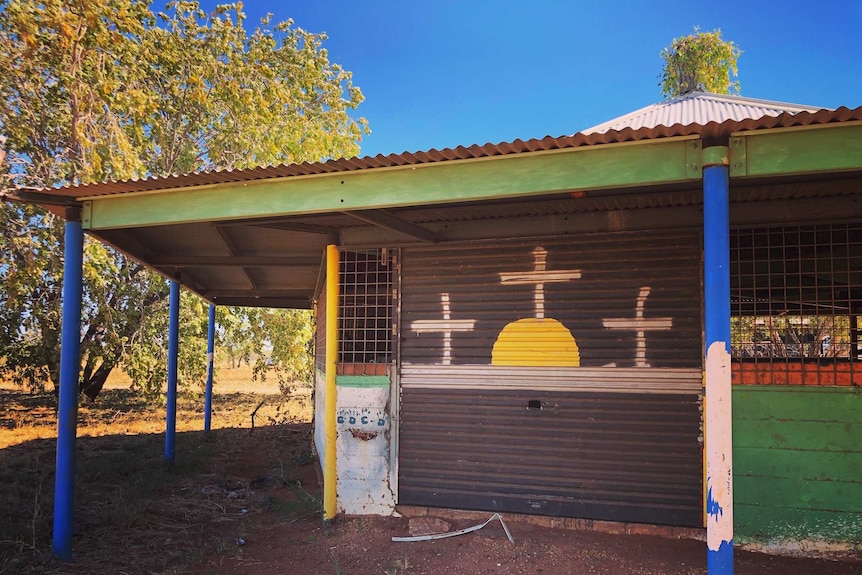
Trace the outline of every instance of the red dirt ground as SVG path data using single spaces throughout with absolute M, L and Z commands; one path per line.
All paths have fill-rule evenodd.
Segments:
M 390 537 L 408 535 L 408 520 L 404 518 L 364 518 L 341 519 L 329 535 L 324 535 L 319 518 L 307 519 L 297 523 L 264 525 L 246 538 L 245 545 L 230 553 L 209 559 L 194 572 L 198 574 L 302 574 L 401 575 L 438 574 L 459 575 L 482 574 L 532 574 L 555 575 L 588 574 L 622 575 L 641 574 L 705 574 L 706 547 L 704 543 L 692 540 L 670 540 L 651 536 L 621 535 L 543 528 L 521 523 L 507 523 L 516 543 L 509 543 L 500 527 L 490 525 L 477 532 L 438 541 L 393 543 Z M 862 573 L 862 566 L 858 563 L 769 556 L 736 550 L 735 566 L 737 575 L 847 575 Z
M 297 421 L 275 396 L 258 415 L 258 426 L 252 433 L 247 416 L 260 403 L 260 396 L 234 394 L 218 398 L 217 413 L 221 427 L 205 439 L 191 404 L 182 412 L 182 431 L 177 438 L 177 465 L 164 466 L 160 409 L 139 406 L 128 393 L 107 394 L 103 401 L 79 409 L 82 436 L 78 438 L 76 516 L 73 562 L 64 564 L 50 559 L 54 449 L 53 396 L 35 397 L 9 391 L 0 400 L 0 456 L 0 574 L 67 575 L 117 574 L 202 575 L 421 575 L 527 574 L 558 575 L 705 574 L 706 546 L 702 541 L 545 528 L 511 515 L 503 515 L 515 541 L 510 544 L 498 522 L 476 532 L 437 541 L 396 543 L 390 538 L 409 535 L 423 522 L 445 531 L 476 525 L 478 514 L 470 518 L 440 510 L 412 519 L 405 517 L 339 517 L 327 535 L 320 519 L 320 479 L 311 450 L 311 426 L 306 415 Z M 862 575 L 862 555 L 854 562 L 777 557 L 736 550 L 736 575 Z
M 392 536 L 410 536 L 411 520 L 406 517 L 339 517 L 327 535 L 318 515 L 284 521 L 265 513 L 250 519 L 256 525 L 245 533 L 242 543 L 204 561 L 192 571 L 197 575 L 268 574 L 333 575 L 433 575 L 516 574 L 567 575 L 578 574 L 628 575 L 641 574 L 706 574 L 706 546 L 704 542 L 688 539 L 670 539 L 641 535 L 620 535 L 539 527 L 510 516 L 506 522 L 515 542 L 510 544 L 499 522 L 493 522 L 479 531 L 441 540 L 421 542 L 391 542 Z M 782 557 L 736 550 L 735 571 L 737 575 L 846 575 L 862 573 L 862 562 Z M 318 473 L 315 462 L 300 467 L 295 476 L 308 491 L 319 495 Z M 234 470 L 242 469 L 250 478 L 255 476 L 256 456 L 251 452 L 235 463 Z M 446 520 L 451 531 L 483 522 L 473 520 Z

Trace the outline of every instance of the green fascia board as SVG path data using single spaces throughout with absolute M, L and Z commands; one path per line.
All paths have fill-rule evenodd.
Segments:
M 731 177 L 749 176 L 754 177 L 862 170 L 862 122 L 832 124 L 756 131 L 732 135 L 730 141 L 731 155 L 730 172 Z
M 377 168 L 335 173 L 193 187 L 84 198 L 83 227 L 94 230 L 274 216 L 388 208 L 530 196 L 550 193 L 698 181 L 701 177 L 701 142 L 697 135 L 677 138 L 589 146 L 475 159 L 446 161 L 390 168 Z

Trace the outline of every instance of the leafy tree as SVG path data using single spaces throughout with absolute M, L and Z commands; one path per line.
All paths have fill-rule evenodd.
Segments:
M 709 32 L 700 32 L 696 26 L 692 34 L 674 39 L 671 45 L 662 50 L 661 55 L 664 61 L 664 68 L 660 78 L 660 87 L 664 96 L 673 97 L 694 91 L 701 91 L 722 94 L 739 93 L 739 82 L 731 80 L 737 76 L 737 61 L 742 52 L 736 44 L 731 41 L 722 40 L 720 28 Z
M 158 312 L 142 318 L 140 328 L 134 335 L 130 343 L 128 351 L 123 358 L 123 370 L 132 378 L 132 389 L 140 393 L 144 398 L 152 400 L 159 397 L 167 378 L 168 340 L 168 326 L 167 301 Z M 206 363 L 208 319 L 205 302 L 188 292 L 181 292 L 179 316 L 179 339 L 181 343 L 177 358 L 178 384 L 180 388 L 201 388 L 206 376 Z
M 288 391 L 294 384 L 310 384 L 313 380 L 314 369 L 312 356 L 314 336 L 314 318 L 311 310 L 219 307 L 217 311 L 218 336 L 217 341 L 218 349 L 227 354 L 231 362 L 254 361 L 253 369 L 255 377 L 265 378 L 270 371 L 275 374 L 283 391 Z
M 156 14 L 141 0 L 0 0 L 0 137 L 6 137 L 7 162 L 0 168 L 0 186 L 45 187 L 193 171 L 309 161 L 357 154 L 362 135 L 368 132 L 365 120 L 350 117 L 364 97 L 352 83 L 351 74 L 328 60 L 324 35 L 306 32 L 289 21 L 274 24 L 266 17 L 254 31 L 247 34 L 241 4 L 222 5 L 207 15 L 195 2 L 172 2 Z M 62 281 L 62 222 L 50 213 L 31 206 L 3 205 L 0 211 L 0 283 L 0 358 L 0 374 L 38 388 L 48 380 L 58 385 L 60 293 Z M 83 316 L 81 389 L 94 399 L 112 369 L 122 362 L 134 374 L 139 386 L 161 386 L 162 373 L 147 362 L 158 354 L 150 343 L 160 343 L 156 318 L 166 306 L 166 282 L 120 254 L 90 239 L 85 242 L 85 291 Z M 202 309 L 183 311 L 205 317 Z
M 254 341 L 255 335 L 247 318 L 247 312 L 244 308 L 222 307 L 217 308 L 217 323 L 219 328 L 217 334 L 216 345 L 220 354 L 226 354 L 230 368 L 237 368 L 241 366 L 243 361 L 250 363 L 255 352 L 260 346 Z

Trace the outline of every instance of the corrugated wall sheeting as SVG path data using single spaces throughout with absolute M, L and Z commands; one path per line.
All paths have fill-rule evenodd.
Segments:
M 773 386 L 740 386 L 733 389 L 734 519 L 736 536 L 740 541 L 779 545 L 783 542 L 795 541 L 815 551 L 819 542 L 843 542 L 857 545 L 862 544 L 862 396 L 856 388 L 816 388 Z
M 702 389 L 702 371 L 698 369 L 653 368 L 646 370 L 639 368 L 608 368 L 528 366 L 519 367 L 484 365 L 421 365 L 407 364 L 402 366 L 403 388 L 433 388 L 441 391 L 447 389 L 506 389 L 560 391 L 638 392 L 651 393 L 700 393 Z
M 501 274 L 534 272 L 537 247 L 546 250 L 545 271 L 558 274 L 543 285 L 544 316 L 560 321 L 575 338 L 582 366 L 601 367 L 613 362 L 620 367 L 636 366 L 639 330 L 618 323 L 605 329 L 604 320 L 656 320 L 644 329 L 644 361 L 654 367 L 701 368 L 700 269 L 701 240 L 696 231 L 600 234 L 528 241 L 449 246 L 426 249 L 404 249 L 402 267 L 402 362 L 432 365 L 441 362 L 446 330 L 444 308 L 448 308 L 451 364 L 490 364 L 493 344 L 505 326 L 520 319 L 536 317 L 536 283 L 504 283 Z M 438 324 L 425 324 L 438 329 L 412 330 L 412 322 L 429 320 Z M 565 279 L 564 272 L 577 272 L 577 278 Z M 656 321 L 670 318 L 670 326 Z
M 325 397 L 326 387 L 325 374 L 319 370 L 315 370 L 314 393 L 314 446 L 316 450 L 321 470 L 325 468 L 325 459 L 326 455 L 325 442 Z
M 416 389 L 406 391 L 401 413 L 400 476 L 400 502 L 411 504 L 693 526 L 701 526 L 701 449 L 694 436 L 700 420 L 697 395 L 679 395 L 528 391 L 523 390 L 489 391 Z M 531 403 L 542 408 L 527 409 Z
M 594 234 L 590 235 L 402 250 L 401 413 L 399 469 L 400 503 L 509 511 L 613 520 L 700 526 L 702 518 L 702 466 L 700 436 L 701 342 L 700 299 L 700 239 L 696 231 Z
M 325 299 L 326 285 L 325 282 L 320 293 L 320 299 L 315 306 L 315 347 L 314 351 L 315 357 L 314 404 L 314 440 L 321 471 L 325 466 L 325 407 L 326 385 L 326 304 Z
M 326 359 L 325 355 L 326 347 L 326 318 L 327 312 L 325 303 L 326 283 L 324 283 L 321 292 L 321 300 L 315 306 L 315 365 L 317 370 L 325 372 L 326 368 Z

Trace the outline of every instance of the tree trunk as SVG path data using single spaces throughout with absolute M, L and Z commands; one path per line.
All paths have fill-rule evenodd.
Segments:
M 86 396 L 93 402 L 101 391 L 114 366 L 102 363 L 90 377 L 82 380 L 80 386 L 80 393 Z

